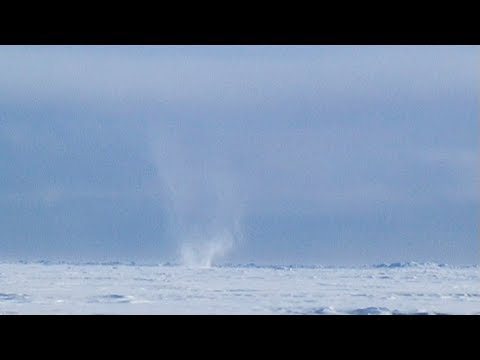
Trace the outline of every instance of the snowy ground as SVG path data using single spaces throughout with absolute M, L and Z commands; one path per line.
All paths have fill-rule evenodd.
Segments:
M 399 264 L 352 268 L 292 267 L 261 267 L 251 266 L 196 268 L 189 268 L 178 266 L 143 266 L 119 264 L 97 264 L 83 265 L 36 263 L 0 263 L 0 314 L 424 314 L 480 314 L 480 267 L 454 267 L 431 264 Z

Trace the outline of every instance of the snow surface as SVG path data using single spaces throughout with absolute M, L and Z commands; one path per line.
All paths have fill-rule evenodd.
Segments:
M 0 314 L 359 314 L 480 314 L 480 270 L 479 266 L 461 267 L 433 264 L 400 263 L 350 268 L 330 267 L 276 266 L 264 267 L 249 265 L 197 268 L 169 265 L 143 265 L 112 263 L 96 264 L 73 264 L 40 262 L 24 263 L 0 263 Z

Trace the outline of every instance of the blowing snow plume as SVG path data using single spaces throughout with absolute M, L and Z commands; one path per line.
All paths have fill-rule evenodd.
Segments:
M 191 126 L 183 130 L 180 124 L 167 126 L 163 126 L 155 131 L 154 144 L 158 174 L 161 180 L 170 214 L 171 234 L 178 245 L 179 256 L 183 265 L 195 267 L 209 267 L 230 252 L 241 235 L 240 227 L 241 209 L 233 170 L 229 156 L 221 136 L 213 132 L 208 132 L 201 128 Z

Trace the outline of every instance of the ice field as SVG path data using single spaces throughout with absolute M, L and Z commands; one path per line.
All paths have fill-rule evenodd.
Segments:
M 360 267 L 320 267 L 276 266 L 264 267 L 249 265 L 194 268 L 172 265 L 143 265 L 114 263 L 94 264 L 70 264 L 41 262 L 25 263 L 0 263 L 0 314 L 320 314 L 356 314 L 360 315 L 381 314 L 480 314 L 480 266 L 461 267 L 433 264 L 402 263 Z

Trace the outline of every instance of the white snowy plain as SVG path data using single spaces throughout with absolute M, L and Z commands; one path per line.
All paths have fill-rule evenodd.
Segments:
M 102 264 L 74 264 L 37 262 L 33 263 L 0 263 L 0 314 L 359 314 L 480 314 L 480 266 L 456 267 L 442 265 L 413 263 L 358 267 L 309 267 L 281 266 L 261 267 L 252 265 L 200 268 L 166 265 Z

